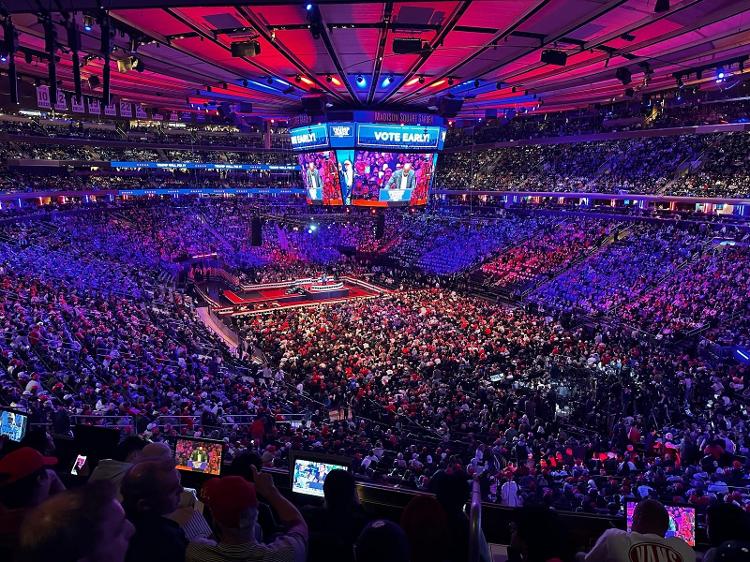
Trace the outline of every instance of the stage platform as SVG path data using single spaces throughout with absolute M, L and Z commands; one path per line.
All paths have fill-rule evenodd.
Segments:
M 329 279 L 313 278 L 292 280 L 280 283 L 256 285 L 243 285 L 239 287 L 214 287 L 206 292 L 211 294 L 214 305 L 211 310 L 219 315 L 256 314 L 286 308 L 310 306 L 340 302 L 348 300 L 374 297 L 390 291 L 362 279 L 347 276 L 337 279 Z

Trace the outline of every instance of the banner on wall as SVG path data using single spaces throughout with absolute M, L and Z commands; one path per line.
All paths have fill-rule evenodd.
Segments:
M 141 119 L 147 119 L 147 114 L 145 108 L 139 105 L 135 105 L 135 114 L 136 118 Z
M 153 113 L 152 116 L 152 120 L 157 121 L 162 121 L 164 117 L 163 116 L 162 114 L 158 113 Z
M 68 109 L 66 96 L 64 92 L 58 88 L 56 92 L 56 96 L 57 98 L 55 104 L 55 109 L 59 111 L 67 111 Z
M 120 100 L 119 104 L 120 116 L 123 117 L 132 117 L 131 103 L 127 101 Z
M 178 120 L 178 116 L 177 112 L 174 112 L 174 111 L 170 113 L 170 122 L 177 122 Z
M 76 113 L 85 113 L 85 105 L 83 97 L 77 98 L 72 95 L 71 100 L 72 111 Z
M 88 98 L 88 113 L 95 115 L 101 115 L 101 106 L 99 98 Z
M 114 102 L 104 106 L 104 114 L 108 116 L 117 116 L 117 107 L 115 103 Z
M 50 100 L 49 87 L 45 85 L 41 85 L 36 87 L 37 101 L 38 108 L 51 109 L 51 104 Z

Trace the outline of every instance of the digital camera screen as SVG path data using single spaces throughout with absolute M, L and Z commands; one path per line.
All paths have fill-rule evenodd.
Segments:
M 21 442 L 26 433 L 28 424 L 28 419 L 27 415 L 11 410 L 0 410 L 0 436 L 3 436 L 14 442 Z
M 178 470 L 202 473 L 219 476 L 221 469 L 223 449 L 223 443 L 214 441 L 198 439 L 178 438 L 175 445 L 175 463 Z
M 324 497 L 323 485 L 326 477 L 332 470 L 339 469 L 347 470 L 349 468 L 344 465 L 324 462 L 301 459 L 297 458 L 294 462 L 292 484 L 292 491 L 296 493 L 320 497 Z
M 666 538 L 673 537 L 677 537 L 682 539 L 691 547 L 695 546 L 696 530 L 696 513 L 694 508 L 679 506 L 665 506 L 669 515 L 669 528 L 666 534 Z M 627 526 L 628 531 L 632 531 L 633 517 L 634 512 L 637 504 L 634 502 L 627 502 L 626 506 Z

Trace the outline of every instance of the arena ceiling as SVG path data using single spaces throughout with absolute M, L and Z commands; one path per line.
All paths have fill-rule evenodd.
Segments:
M 452 94 L 465 100 L 462 115 L 482 116 L 486 110 L 524 107 L 567 108 L 624 98 L 627 87 L 637 95 L 676 86 L 675 73 L 684 72 L 684 83 L 703 82 L 708 87 L 730 87 L 731 81 L 715 85 L 715 65 L 750 53 L 750 0 L 673 0 L 656 4 L 656 0 L 497 0 L 361 2 L 324 1 L 312 2 L 265 1 L 247 2 L 128 0 L 103 0 L 118 30 L 111 62 L 113 95 L 166 108 L 185 108 L 188 103 L 252 102 L 254 115 L 282 118 L 300 112 L 300 97 L 312 91 L 324 91 L 334 106 L 359 107 L 428 107 L 433 96 Z M 6 0 L 1 2 L 19 32 L 22 50 L 14 57 L 21 76 L 46 78 L 48 65 L 42 57 L 28 56 L 27 51 L 45 52 L 45 33 L 39 18 L 42 9 L 51 11 L 54 22 L 61 23 L 66 8 L 81 28 L 84 93 L 91 93 L 86 77 L 103 75 L 98 23 L 84 28 L 84 15 L 97 13 L 97 0 Z M 66 90 L 72 88 L 71 53 L 60 51 L 57 72 Z M 398 38 L 421 39 L 424 50 L 410 54 L 394 54 L 393 41 Z M 256 40 L 261 50 L 256 56 L 232 57 L 231 43 Z M 549 48 L 567 53 L 565 67 L 541 63 L 541 52 Z M 137 55 L 143 65 L 143 71 L 118 72 L 117 60 Z M 628 69 L 632 81 L 626 85 L 615 75 L 620 68 Z M 66 32 L 62 26 L 57 33 L 61 45 L 66 45 Z M 700 66 L 706 69 L 700 77 L 689 73 Z M 726 69 L 735 75 L 742 71 L 737 64 Z

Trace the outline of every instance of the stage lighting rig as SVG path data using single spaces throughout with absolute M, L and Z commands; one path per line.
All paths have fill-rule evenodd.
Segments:
M 319 7 L 315 4 L 309 2 L 306 6 L 306 18 L 308 23 L 308 27 L 314 39 L 319 39 L 324 30 L 321 13 Z
M 92 16 L 88 15 L 84 15 L 83 18 L 83 25 L 85 32 L 89 32 L 93 30 L 94 23 L 94 19 Z

